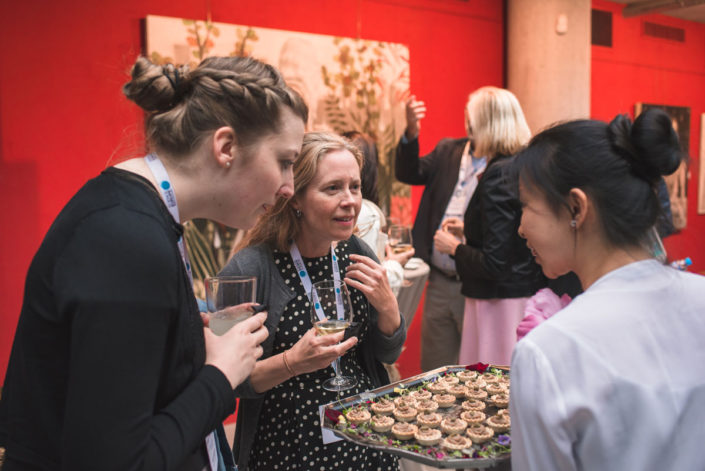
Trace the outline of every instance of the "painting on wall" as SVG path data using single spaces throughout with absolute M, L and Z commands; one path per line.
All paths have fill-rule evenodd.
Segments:
M 401 219 L 410 218 L 410 212 L 403 209 L 407 206 L 410 194 L 409 187 L 393 180 L 394 149 L 405 127 L 404 103 L 409 94 L 409 48 L 403 44 L 297 32 L 240 25 L 157 16 L 146 16 L 146 55 L 155 63 L 189 63 L 194 67 L 207 56 L 251 56 L 277 67 L 288 84 L 302 95 L 309 107 L 310 112 L 307 130 L 326 130 L 338 133 L 355 130 L 370 136 L 377 143 L 379 160 L 378 177 L 380 204 L 387 213 Z
M 699 167 L 698 206 L 697 210 L 698 214 L 705 214 L 705 112 L 701 116 L 700 150 L 699 161 Z
M 681 230 L 685 228 L 687 224 L 687 197 L 689 173 L 687 161 L 684 159 L 679 168 L 672 174 L 664 177 L 668 189 L 670 200 L 673 219 L 673 224 L 676 230 Z M 678 135 L 681 147 L 685 155 L 689 155 L 690 119 L 690 107 L 671 106 L 655 104 L 637 103 L 635 109 L 635 116 L 637 116 L 643 111 L 653 108 L 660 108 L 667 112 L 671 118 L 672 124 L 675 130 Z

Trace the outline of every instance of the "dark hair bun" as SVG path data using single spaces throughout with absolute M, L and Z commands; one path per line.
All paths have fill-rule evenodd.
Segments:
M 676 171 L 683 157 L 676 132 L 673 128 L 670 116 L 663 110 L 655 108 L 643 112 L 633 123 L 624 115 L 619 115 L 608 125 L 610 139 L 615 150 L 628 161 L 634 173 L 652 183 L 657 182 L 662 175 L 668 175 Z
M 179 102 L 184 93 L 189 87 L 189 66 L 183 66 L 177 67 L 172 64 L 156 65 L 144 57 L 138 58 L 131 71 L 132 80 L 124 85 L 123 92 L 126 97 L 148 112 L 162 112 L 170 109 Z

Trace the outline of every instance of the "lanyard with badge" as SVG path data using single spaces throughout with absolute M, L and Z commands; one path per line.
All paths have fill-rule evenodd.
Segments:
M 292 242 L 290 252 L 299 277 L 304 288 L 309 301 L 313 303 L 319 321 L 324 321 L 326 317 L 319 300 L 316 291 L 312 289 L 312 283 L 299 250 L 295 242 Z M 339 287 L 340 283 L 340 274 L 338 261 L 332 243 L 331 246 L 331 254 L 333 278 L 335 282 L 336 302 L 336 310 L 338 319 L 344 319 L 344 309 L 341 291 Z
M 316 292 L 312 290 L 312 284 L 299 250 L 295 242 L 291 243 L 290 254 L 294 262 L 297 273 L 305 290 L 310 302 L 313 302 L 318 319 L 322 321 L 327 317 L 323 312 Z M 342 439 L 333 434 L 329 429 L 323 427 L 324 404 L 319 407 L 319 414 L 322 433 L 321 437 L 324 444 L 333 443 Z M 331 253 L 333 277 L 338 286 L 341 279 L 337 257 L 331 243 Z M 338 317 L 343 318 L 343 310 L 342 295 L 337 285 L 336 288 L 336 305 Z M 335 361 L 330 365 L 335 369 Z
M 144 159 L 157 182 L 158 189 L 162 198 L 174 220 L 180 224 L 179 212 L 174 190 L 165 167 L 156 154 L 152 153 L 144 157 Z M 205 440 L 210 466 L 212 471 L 218 470 L 218 454 L 215 435 L 214 431 L 207 435 Z M 192 273 L 190 264 L 183 237 L 181 236 L 178 242 L 179 249 L 186 272 L 191 283 L 193 283 Z

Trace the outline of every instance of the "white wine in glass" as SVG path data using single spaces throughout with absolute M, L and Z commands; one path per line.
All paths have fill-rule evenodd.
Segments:
M 412 242 L 411 227 L 400 225 L 394 225 L 389 228 L 388 237 L 388 241 L 392 249 L 393 253 L 398 254 L 412 249 Z
M 311 301 L 311 320 L 318 335 L 329 335 L 343 331 L 351 325 L 353 316 L 353 311 L 347 287 L 343 281 L 327 280 L 312 284 Z M 333 366 L 336 376 L 325 381 L 322 385 L 324 389 L 331 391 L 343 391 L 351 388 L 357 384 L 357 380 L 353 377 L 343 376 L 340 370 L 340 358 L 335 358 Z

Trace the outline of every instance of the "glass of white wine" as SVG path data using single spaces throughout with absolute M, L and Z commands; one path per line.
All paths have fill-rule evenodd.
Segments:
M 256 296 L 257 278 L 253 276 L 214 276 L 205 279 L 206 299 L 209 315 L 209 326 L 212 332 L 218 335 L 223 335 L 236 324 L 250 317 L 254 314 L 256 303 Z
M 327 280 L 318 282 L 312 285 L 311 299 L 312 303 L 311 310 L 311 318 L 318 335 L 328 335 L 343 331 L 351 325 L 353 317 L 353 311 L 348 290 L 344 282 L 336 280 Z M 331 391 L 343 391 L 351 388 L 357 384 L 357 380 L 353 377 L 343 376 L 340 369 L 340 357 L 334 359 L 333 366 L 336 376 L 325 381 L 322 385 L 324 389 Z
M 408 251 L 412 248 L 412 240 L 411 227 L 404 225 L 393 225 L 389 227 L 388 236 L 388 242 L 392 249 L 393 253 L 397 254 Z

